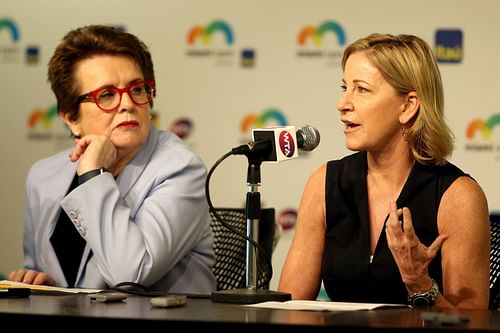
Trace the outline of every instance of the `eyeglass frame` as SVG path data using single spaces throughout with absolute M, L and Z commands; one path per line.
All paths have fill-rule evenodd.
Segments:
M 119 106 L 122 100 L 122 94 L 127 93 L 134 104 L 140 106 L 145 105 L 152 102 L 152 100 L 156 97 L 155 80 L 141 80 L 132 83 L 122 88 L 114 86 L 105 86 L 83 94 L 78 97 L 76 103 L 78 105 L 85 102 L 92 102 L 100 109 L 105 112 L 111 112 Z M 119 94 L 120 98 L 118 103 L 116 107 L 109 109 L 105 109 L 98 104 L 97 97 L 98 93 L 104 90 L 113 88 L 112 89 L 116 90 Z M 151 92 L 150 97 L 146 102 L 142 103 L 137 103 L 134 99 L 130 92 L 131 88 L 139 84 L 143 84 L 147 85 L 151 88 Z

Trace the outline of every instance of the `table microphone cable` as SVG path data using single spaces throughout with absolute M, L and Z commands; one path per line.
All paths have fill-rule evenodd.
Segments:
M 111 290 L 129 294 L 141 296 L 153 297 L 169 295 L 174 295 L 172 294 L 180 295 L 184 295 L 190 298 L 209 298 L 212 296 L 209 294 L 201 294 L 179 293 L 171 293 L 163 291 L 153 290 L 142 284 L 133 282 L 127 282 L 122 282 L 118 283 L 111 288 Z
M 217 167 L 221 163 L 228 157 L 235 154 L 234 149 L 231 151 L 226 153 L 216 161 L 209 171 L 206 178 L 205 187 L 206 198 L 209 208 L 209 210 L 213 215 L 224 227 L 228 229 L 235 234 L 246 241 L 250 242 L 257 253 L 261 255 L 258 256 L 259 259 L 257 263 L 258 267 L 263 269 L 267 271 L 268 275 L 265 281 L 261 281 L 257 286 L 257 288 L 265 288 L 269 283 L 272 278 L 273 274 L 272 262 L 269 253 L 257 242 L 253 239 L 249 237 L 232 226 L 224 220 L 216 210 L 212 203 L 210 195 L 210 180 L 213 173 Z M 264 258 L 263 262 L 259 258 Z

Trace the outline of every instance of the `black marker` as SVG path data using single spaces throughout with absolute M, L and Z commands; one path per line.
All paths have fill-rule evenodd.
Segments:
M 5 289 L 0 289 L 0 298 L 26 298 L 30 297 L 31 293 L 31 289 L 29 288 L 9 288 Z
M 434 312 L 422 312 L 420 316 L 421 319 L 425 321 L 433 322 L 438 323 L 442 325 L 454 325 L 466 323 L 470 321 L 470 320 L 467 316 L 463 316 L 455 314 L 449 314 Z

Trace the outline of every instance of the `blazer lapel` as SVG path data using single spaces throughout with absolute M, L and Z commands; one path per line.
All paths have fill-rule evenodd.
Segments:
M 127 195 L 136 182 L 137 180 L 144 170 L 148 162 L 151 158 L 156 147 L 158 140 L 159 132 L 154 126 L 150 126 L 148 138 L 144 146 L 137 155 L 124 169 L 121 174 L 117 177 L 117 181 L 122 197 L 128 196 Z

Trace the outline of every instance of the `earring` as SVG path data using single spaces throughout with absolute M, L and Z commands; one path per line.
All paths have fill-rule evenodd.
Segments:
M 405 141 L 408 142 L 408 134 L 409 130 L 408 127 L 407 127 L 404 125 L 402 125 L 402 135 Z

